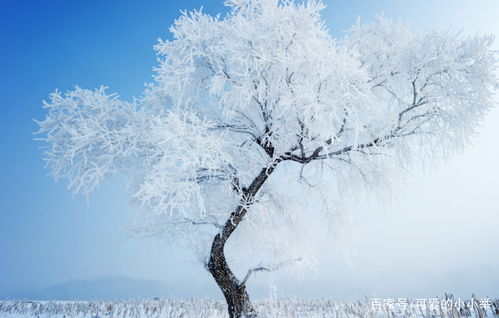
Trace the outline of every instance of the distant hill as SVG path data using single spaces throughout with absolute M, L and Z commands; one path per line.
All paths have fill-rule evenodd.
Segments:
M 192 282 L 187 286 L 177 283 L 175 284 L 158 281 L 125 277 L 105 277 L 99 279 L 76 281 L 71 281 L 59 284 L 49 286 L 36 290 L 19 291 L 12 293 L 0 295 L 0 299 L 20 299 L 43 300 L 91 300 L 100 299 L 104 300 L 119 299 L 144 299 L 158 297 L 162 298 L 167 297 L 205 297 L 209 296 L 216 298 L 218 292 L 214 283 L 213 286 L 192 286 Z

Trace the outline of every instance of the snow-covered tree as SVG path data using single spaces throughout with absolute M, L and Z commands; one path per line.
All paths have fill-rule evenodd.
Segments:
M 315 210 L 321 210 L 325 219 L 340 222 L 334 202 L 339 200 L 333 189 L 357 191 L 361 186 L 378 187 L 397 176 L 400 170 L 415 159 L 446 156 L 463 147 L 493 103 L 492 98 L 497 82 L 494 74 L 496 57 L 491 48 L 492 36 L 464 37 L 454 32 L 431 32 L 421 35 L 414 34 L 405 26 L 380 18 L 374 23 L 354 26 L 343 39 L 336 40 L 331 37 L 320 15 L 323 4 L 313 0 L 297 4 L 290 0 L 226 0 L 230 10 L 223 18 L 196 11 L 182 14 L 171 28 L 173 40 L 160 42 L 155 46 L 160 60 L 152 83 L 147 86 L 143 96 L 127 103 L 102 88 L 95 90 L 76 89 L 66 93 L 55 92 L 45 104 L 48 114 L 40 124 L 39 132 L 48 143 L 46 161 L 56 179 L 66 178 L 72 192 L 88 194 L 96 189 L 102 179 L 116 173 L 125 173 L 133 177 L 132 197 L 144 210 L 144 225 L 137 230 L 144 234 L 163 236 L 193 245 L 225 296 L 231 318 L 256 315 L 246 291 L 246 284 L 252 273 L 275 269 L 291 264 L 305 266 L 313 263 L 313 250 L 309 238 L 314 233 Z M 245 275 L 235 275 L 226 259 L 225 248 L 230 236 L 236 249 L 246 242 L 252 243 L 267 260 L 252 265 Z

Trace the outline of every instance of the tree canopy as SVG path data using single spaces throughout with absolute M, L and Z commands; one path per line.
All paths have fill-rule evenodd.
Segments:
M 238 216 L 247 240 L 269 251 L 273 262 L 268 268 L 290 263 L 305 265 L 313 263 L 313 253 L 308 238 L 312 231 L 309 226 L 310 209 L 321 209 L 326 217 L 338 222 L 334 202 L 341 199 L 330 195 L 335 188 L 357 191 L 361 185 L 376 187 L 397 177 L 401 168 L 423 157 L 437 158 L 461 150 L 493 104 L 492 96 L 497 85 L 495 74 L 496 54 L 491 50 L 492 36 L 465 37 L 456 32 L 438 30 L 416 35 L 407 26 L 379 17 L 374 23 L 354 25 L 342 39 L 333 39 L 320 15 L 323 4 L 312 0 L 299 4 L 286 0 L 227 0 L 230 10 L 225 16 L 210 16 L 201 11 L 184 12 L 171 27 L 172 40 L 158 42 L 155 46 L 159 59 L 152 82 L 146 86 L 143 96 L 127 103 L 103 88 L 88 90 L 77 87 L 67 93 L 55 92 L 45 104 L 47 115 L 40 123 L 39 132 L 48 143 L 45 157 L 54 177 L 67 179 L 72 192 L 87 194 L 95 190 L 103 179 L 115 173 L 124 173 L 132 177 L 131 196 L 147 212 L 144 233 L 185 238 L 196 246 L 202 259 L 207 262 L 213 236 L 226 230 Z M 290 191 L 286 186 L 293 181 L 304 192 Z

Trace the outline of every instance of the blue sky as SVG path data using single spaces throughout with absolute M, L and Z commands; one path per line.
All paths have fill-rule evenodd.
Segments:
M 185 286 L 206 285 L 206 295 L 218 295 L 207 273 L 191 262 L 188 253 L 150 241 L 127 239 L 122 229 L 139 215 L 128 205 L 125 188 L 117 181 L 105 183 L 87 202 L 83 197 L 72 197 L 65 188 L 65 182 L 54 183 L 42 166 L 41 142 L 32 140 L 36 125 L 32 119 L 41 119 L 44 115 L 41 101 L 56 88 L 64 92 L 77 84 L 88 89 L 106 85 L 126 99 L 140 95 L 145 82 L 149 81 L 156 62 L 153 47 L 157 38 L 170 39 L 168 27 L 179 14 L 179 10 L 203 7 L 209 13 L 225 12 L 222 0 L 162 1 L 73 1 L 55 0 L 51 1 L 3 0 L 0 5 L 0 33 L 2 41 L 0 52 L 0 82 L 2 89 L 0 97 L 0 170 L 0 297 L 26 296 L 32 290 L 45 286 L 69 281 L 121 276 L 173 282 L 184 281 Z M 283 286 L 299 295 L 360 297 L 373 295 L 410 296 L 456 290 L 464 294 L 474 292 L 485 294 L 499 291 L 499 257 L 490 252 L 499 245 L 499 222 L 499 169 L 495 162 L 499 152 L 489 146 L 499 134 L 499 113 L 494 109 L 470 147 L 461 155 L 429 172 L 416 171 L 400 192 L 396 204 L 381 207 L 368 201 L 354 208 L 354 214 L 361 227 L 356 267 L 349 266 L 332 244 L 320 258 L 317 273 L 308 273 L 301 282 L 286 273 L 278 277 Z M 322 13 L 334 35 L 339 36 L 361 16 L 362 21 L 368 21 L 381 11 L 387 17 L 406 22 L 419 32 L 429 28 L 456 28 L 472 34 L 477 31 L 499 34 L 499 2 L 492 0 L 470 1 L 395 1 L 325 0 L 327 7 Z M 264 284 L 265 276 L 258 283 Z

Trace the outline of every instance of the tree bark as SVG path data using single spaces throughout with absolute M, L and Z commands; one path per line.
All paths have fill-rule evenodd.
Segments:
M 247 208 L 253 203 L 253 199 L 275 168 L 279 161 L 275 161 L 271 166 L 262 169 L 258 176 L 255 178 L 249 187 L 243 190 L 243 197 L 238 207 L 231 214 L 219 233 L 214 237 L 207 268 L 215 280 L 225 297 L 228 306 L 229 318 L 257 317 L 257 313 L 253 307 L 246 289 L 245 282 L 241 283 L 230 269 L 226 261 L 224 250 L 225 244 L 227 240 L 237 227 L 244 217 L 247 212 Z
M 248 293 L 246 291 L 246 286 L 240 283 L 227 264 L 224 253 L 224 248 L 225 244 L 222 241 L 222 236 L 218 233 L 214 238 L 208 265 L 209 270 L 225 297 L 228 306 L 229 318 L 256 317 L 256 312 L 252 306 Z

